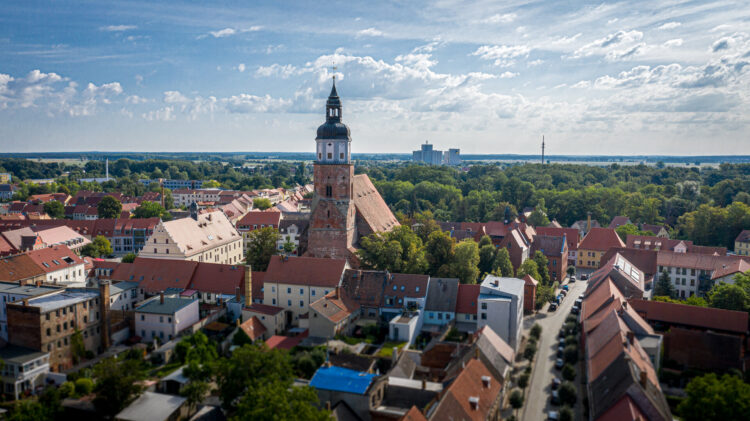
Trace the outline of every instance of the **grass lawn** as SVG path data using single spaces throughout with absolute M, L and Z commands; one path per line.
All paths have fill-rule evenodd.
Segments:
M 393 353 L 393 348 L 396 347 L 400 350 L 406 345 L 406 342 L 393 342 L 389 341 L 384 343 L 381 348 L 377 354 L 378 357 L 391 358 Z
M 182 364 L 178 361 L 174 361 L 168 364 L 154 369 L 149 373 L 151 377 L 156 377 L 161 378 L 172 373 L 174 371 L 178 369 Z

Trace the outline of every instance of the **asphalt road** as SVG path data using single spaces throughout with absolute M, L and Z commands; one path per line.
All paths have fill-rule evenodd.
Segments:
M 551 410 L 559 410 L 560 407 L 551 405 L 550 401 L 551 395 L 551 389 L 550 385 L 553 378 L 560 375 L 560 371 L 555 368 L 556 353 L 559 339 L 558 334 L 575 301 L 585 290 L 587 282 L 579 281 L 569 284 L 571 289 L 557 310 L 551 313 L 544 309 L 535 316 L 524 319 L 524 328 L 527 332 L 535 322 L 542 326 L 542 333 L 536 358 L 536 365 L 533 371 L 523 409 L 521 419 L 525 421 L 538 421 L 547 419 L 547 413 Z

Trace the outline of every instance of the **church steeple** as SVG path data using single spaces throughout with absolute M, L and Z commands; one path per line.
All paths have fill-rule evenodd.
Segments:
M 331 92 L 326 102 L 326 122 L 318 127 L 316 140 L 317 146 L 317 158 L 316 163 L 323 164 L 350 164 L 350 145 L 351 141 L 349 128 L 341 122 L 342 116 L 342 104 L 337 92 L 334 76 Z

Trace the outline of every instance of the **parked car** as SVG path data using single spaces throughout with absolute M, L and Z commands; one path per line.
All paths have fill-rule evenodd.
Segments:
M 572 282 L 576 282 L 576 280 L 577 280 L 575 275 L 571 275 L 569 281 Z
M 560 404 L 560 400 L 558 391 L 556 390 L 552 391 L 551 402 L 554 405 L 558 405 Z
M 563 365 L 564 367 L 564 362 L 562 358 L 557 358 L 555 363 L 555 367 L 558 369 L 562 369 Z
M 576 305 L 571 308 L 571 314 L 578 314 L 580 310 L 579 311 L 579 307 Z
M 563 300 L 564 296 L 563 294 L 558 294 L 556 298 L 557 298 L 558 302 L 558 304 Z
M 564 346 L 565 344 L 565 338 L 563 337 L 562 336 L 559 340 L 559 344 L 560 346 Z
M 561 328 L 561 329 L 558 336 L 560 338 L 564 338 L 566 336 L 566 332 L 564 328 Z
M 582 298 L 578 298 L 578 300 L 577 298 L 574 304 L 575 304 L 575 305 L 580 307 L 582 303 Z
M 558 346 L 557 352 L 556 356 L 559 358 L 563 357 L 564 353 L 564 346 Z
M 563 291 L 567 291 L 565 292 L 569 291 L 569 285 L 563 285 L 562 287 Z
M 581 280 L 588 280 L 589 278 L 589 276 L 584 274 L 584 275 L 581 276 Z
M 556 302 L 555 304 L 554 302 L 550 304 L 548 310 L 549 312 L 553 312 L 556 311 L 558 306 Z
M 557 377 L 554 377 L 551 384 L 551 388 L 554 390 L 558 389 L 561 384 L 561 379 Z
M 559 412 L 557 411 L 549 411 L 548 414 L 548 420 L 553 421 L 558 421 L 560 418 Z
M 582 301 L 585 296 L 585 293 L 582 293 L 579 297 L 580 301 L 581 299 Z

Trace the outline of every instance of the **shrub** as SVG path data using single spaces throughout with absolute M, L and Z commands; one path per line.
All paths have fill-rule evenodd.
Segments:
M 574 413 L 572 409 L 568 406 L 566 405 L 562 407 L 559 414 L 560 416 L 559 420 L 562 421 L 573 421 L 574 417 Z
M 564 380 L 572 381 L 575 380 L 576 376 L 576 371 L 573 365 L 567 363 L 563 366 L 562 371 L 562 376 Z
M 570 314 L 566 317 L 565 322 L 567 323 L 572 322 L 577 324 L 578 319 L 576 315 L 574 314 Z
M 573 334 L 577 333 L 577 324 L 574 322 L 566 322 L 564 326 L 567 333 L 569 334 Z
M 563 353 L 565 362 L 573 364 L 577 362 L 578 360 L 578 350 L 577 345 L 573 344 L 570 344 L 565 346 Z
M 530 375 L 529 373 L 523 373 L 519 378 L 518 382 L 518 386 L 524 389 L 528 386 Z
M 523 395 L 520 390 L 516 389 L 514 389 L 511 394 L 509 400 L 512 407 L 517 410 L 518 409 L 522 407 L 524 402 L 524 398 Z
M 84 396 L 89 395 L 93 391 L 94 385 L 93 381 L 88 378 L 80 378 L 75 381 L 75 390 L 76 394 L 80 396 Z
M 59 386 L 59 391 L 62 398 L 74 396 L 75 392 L 75 388 L 74 383 L 70 381 L 65 381 L 67 382 L 62 383 L 60 387 Z
M 531 343 L 528 343 L 525 348 L 523 354 L 524 358 L 525 358 L 530 361 L 533 359 L 535 354 L 537 350 L 536 345 Z
M 569 381 L 565 381 L 560 387 L 559 392 L 559 396 L 562 403 L 571 405 L 575 405 L 577 398 L 577 390 L 574 384 Z
M 524 373 L 529 374 L 531 373 L 532 369 L 531 365 L 529 365 L 524 369 Z
M 568 345 L 577 343 L 577 339 L 576 335 L 569 335 L 565 337 L 565 343 Z
M 537 339 L 541 336 L 542 330 L 542 326 L 537 323 L 535 323 L 532 327 L 530 331 L 530 337 Z

